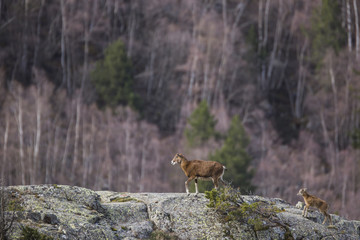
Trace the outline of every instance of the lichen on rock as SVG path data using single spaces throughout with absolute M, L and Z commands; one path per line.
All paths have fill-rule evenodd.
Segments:
M 10 239 L 16 239 L 20 237 L 22 227 L 29 227 L 54 239 L 110 239 L 207 239 L 290 239 L 359 239 L 360 221 L 349 221 L 332 214 L 334 226 L 333 228 L 320 224 L 324 217 L 317 211 L 309 212 L 309 218 L 301 217 L 301 210 L 281 199 L 260 197 L 261 196 L 241 196 L 242 202 L 238 202 L 238 207 L 260 206 L 265 209 L 275 210 L 268 217 L 264 216 L 258 218 L 251 216 L 244 223 L 233 218 L 225 221 L 214 208 L 208 207 L 209 201 L 204 194 L 192 195 L 188 196 L 184 193 L 122 193 L 107 191 L 94 191 L 79 187 L 59 185 L 38 185 L 34 186 L 11 186 L 6 189 L 12 192 L 18 208 L 9 209 L 9 212 L 15 212 L 16 222 L 11 233 Z M 278 223 L 274 222 L 274 218 Z

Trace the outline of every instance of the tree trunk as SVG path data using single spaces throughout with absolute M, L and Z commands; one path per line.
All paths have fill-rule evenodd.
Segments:
M 334 75 L 332 66 L 330 66 L 329 72 L 332 86 L 334 102 L 334 145 L 335 158 L 334 173 L 336 173 L 337 169 L 338 157 L 339 153 L 338 148 L 339 150 L 339 131 L 338 116 L 337 89 Z
M 63 71 L 62 81 L 62 85 L 65 85 L 66 79 L 66 74 L 65 55 L 65 40 L 66 24 L 65 9 L 65 5 L 64 0 L 60 0 L 61 8 L 61 27 L 62 25 L 61 30 L 61 67 Z
M 62 165 L 58 164 L 58 159 L 59 145 L 59 136 L 60 128 L 58 125 L 57 127 L 56 120 L 54 124 L 55 126 L 55 131 L 53 143 L 54 147 L 53 145 L 52 163 L 50 172 L 52 177 L 47 179 L 52 179 L 52 178 L 56 179 L 58 174 L 60 173 L 57 170 L 59 166 L 61 170 L 61 166 Z M 60 164 L 61 162 L 59 160 L 59 162 Z M 60 157 L 59 159 L 60 160 Z M 61 174 L 61 171 L 60 172 Z
M 259 0 L 258 31 L 258 57 L 259 67 L 258 80 L 263 91 L 267 89 L 266 76 L 266 68 L 264 56 L 264 49 L 267 43 L 268 29 L 268 20 L 269 8 L 270 0 L 266 0 L 265 8 L 265 12 L 264 13 L 263 0 Z
M 76 114 L 75 131 L 75 135 L 74 152 L 73 161 L 71 171 L 71 183 L 75 184 L 75 171 L 78 167 L 79 159 L 79 146 L 80 128 L 81 110 L 81 93 L 80 95 L 76 101 Z
M 28 14 L 29 0 L 24 0 L 24 7 L 25 5 L 24 12 L 23 38 L 22 54 L 20 67 L 21 71 L 22 74 L 26 74 L 27 67 L 28 61 L 28 39 L 27 32 L 28 34 Z
M 355 45 L 356 51 L 356 58 L 358 62 L 360 59 L 360 38 L 359 21 L 358 12 L 357 8 L 357 4 L 356 1 L 358 0 L 353 0 L 354 13 L 355 17 L 355 21 L 356 37 L 356 41 Z
M 53 130 L 50 125 L 50 123 L 48 123 L 48 131 L 49 129 L 47 136 L 47 145 L 45 157 L 45 163 L 44 161 L 45 169 L 45 180 L 44 178 L 45 184 L 49 184 L 51 181 L 51 170 L 52 166 L 54 163 L 54 156 L 51 156 L 52 142 L 53 136 L 52 134 Z
M 341 207 L 342 211 L 345 211 L 346 198 L 347 188 L 347 184 L 348 176 L 346 172 L 343 177 L 342 192 Z
M 105 159 L 107 170 L 107 182 L 108 188 L 110 188 L 111 190 L 112 184 L 112 164 L 110 152 L 110 146 L 109 142 L 111 129 L 110 125 L 110 121 L 109 112 L 108 115 L 108 128 L 106 137 L 106 141 L 105 150 L 106 150 L 105 157 L 107 159 Z
M 17 110 L 18 110 L 16 118 L 17 122 L 18 129 L 19 143 L 19 156 L 20 162 L 21 180 L 21 184 L 24 185 L 26 184 L 25 177 L 26 173 L 24 155 L 24 146 L 23 127 L 23 116 L 22 97 L 22 91 L 20 86 L 19 85 L 17 93 L 18 95 Z
M 218 101 L 219 104 L 220 100 L 222 93 L 223 85 L 223 81 L 225 80 L 227 61 L 227 54 L 226 50 L 228 42 L 228 35 L 229 29 L 228 31 L 227 14 L 227 2 L 228 1 L 224 0 L 222 1 L 223 7 L 222 15 L 223 19 L 223 28 L 224 26 L 223 38 L 220 63 L 218 71 L 217 82 L 215 87 L 215 91 L 214 102 Z
M 341 0 L 341 25 L 344 30 L 346 27 L 346 3 L 345 1 L 347 0 Z
M 85 187 L 87 175 L 88 167 L 88 160 L 87 143 L 87 136 L 88 134 L 86 133 L 85 116 L 83 117 L 82 132 L 82 158 L 83 162 L 82 167 L 82 186 Z
M 90 141 L 89 152 L 87 155 L 87 157 L 83 157 L 84 164 L 83 179 L 83 185 L 85 188 L 88 184 L 88 176 L 90 171 L 91 173 L 92 165 L 92 159 L 94 159 L 94 144 L 96 128 L 95 123 L 95 117 L 93 113 L 91 116 L 91 124 Z M 83 135 L 84 133 L 86 131 L 83 131 Z
M 198 57 L 197 50 L 194 51 L 196 51 L 192 64 L 192 69 L 191 69 L 189 85 L 188 90 L 188 95 L 191 101 L 193 90 L 193 86 L 195 82 L 196 74 L 197 65 Z
M 322 111 L 320 113 L 321 126 L 322 126 L 324 142 L 329 146 L 327 147 L 331 150 L 324 150 L 326 153 L 326 159 L 330 159 L 331 163 L 331 171 L 328 183 L 327 190 L 329 191 L 334 181 L 335 171 L 334 173 L 335 165 L 335 157 L 332 155 L 331 155 L 329 151 L 332 151 L 333 145 L 330 140 L 330 139 L 325 121 Z
M 31 184 L 35 184 L 36 177 L 38 169 L 38 158 L 40 146 L 41 130 L 41 106 L 40 91 L 41 86 L 38 86 L 41 84 L 38 84 L 36 91 L 36 127 L 35 142 L 33 156 L 33 176 L 30 177 L 31 180 Z
M 66 60 L 66 64 L 67 80 L 66 78 L 67 86 L 67 91 L 70 96 L 71 96 L 73 92 L 72 79 L 72 73 L 71 69 L 72 59 L 72 52 L 71 45 L 70 41 L 68 37 L 66 37 L 66 54 L 67 58 Z
M 278 46 L 279 46 L 279 42 L 281 37 L 282 30 L 283 14 L 283 1 L 281 0 L 279 0 L 279 8 L 277 21 L 276 26 L 275 35 L 274 39 L 273 48 L 270 56 L 270 60 L 267 73 L 267 77 L 268 81 L 271 81 L 271 78 L 274 65 L 274 62 L 276 58 Z M 271 88 L 276 86 L 276 84 L 271 84 L 270 86 Z M 274 83 L 276 82 L 275 80 Z
M 41 19 L 43 12 L 45 0 L 41 0 L 41 4 L 37 20 L 37 25 L 36 38 L 36 42 L 34 52 L 33 62 L 33 66 L 35 66 L 37 65 L 38 51 L 39 53 L 40 39 L 41 23 Z
M 83 92 L 88 72 L 88 61 L 89 45 L 90 35 L 88 31 L 86 31 L 85 34 L 84 54 L 83 72 L 81 84 L 81 87 L 79 97 L 81 100 Z
M 295 105 L 294 110 L 294 114 L 297 119 L 300 119 L 302 116 L 303 104 L 305 92 L 305 81 L 306 77 L 304 71 L 305 67 L 304 66 L 304 57 L 305 53 L 308 43 L 308 39 L 306 38 L 302 47 L 299 59 L 299 68 L 298 81 L 296 95 Z
M 207 58 L 205 63 L 204 70 L 204 85 L 202 91 L 202 100 L 207 100 L 205 101 L 210 102 L 209 99 L 208 89 L 209 75 L 209 61 Z
M 347 33 L 348 37 L 348 48 L 350 54 L 352 51 L 352 47 L 351 30 L 351 12 L 350 5 L 349 1 L 351 0 L 346 0 L 347 17 L 347 29 L 348 35 Z
M 154 63 L 156 54 L 155 53 L 154 46 L 151 50 L 150 57 L 150 61 L 149 66 L 150 76 L 148 81 L 147 92 L 147 99 L 149 99 L 151 94 L 153 84 L 154 76 Z
M 65 4 L 64 0 L 60 0 L 61 6 L 62 25 L 61 36 L 61 63 L 63 75 L 62 78 L 62 84 L 63 86 L 66 84 L 67 80 L 66 61 L 66 41 L 65 43 L 66 37 L 66 13 Z
M 136 18 L 133 7 L 131 6 L 131 10 L 129 24 L 129 33 L 128 48 L 127 55 L 130 59 L 132 55 L 132 53 L 133 45 L 135 32 L 136 24 Z M 131 3 L 130 1 L 130 5 L 133 5 Z
M 234 31 L 237 27 L 243 14 L 246 7 L 250 0 L 246 0 L 245 2 L 238 3 L 237 7 L 236 8 L 237 12 L 236 17 L 234 21 L 232 27 L 232 31 L 230 32 L 234 32 Z M 234 38 L 235 34 L 233 34 L 231 40 L 232 41 L 236 40 Z
M 258 49 L 258 55 L 260 55 L 262 49 L 263 39 L 263 1 L 265 0 L 259 0 L 258 18 Z
M 68 150 L 70 142 L 71 128 L 72 128 L 73 120 L 73 111 L 71 110 L 70 120 L 69 125 L 67 131 L 65 145 L 64 152 L 61 164 L 61 174 L 64 176 L 66 176 L 65 170 L 66 168 L 67 159 L 68 155 Z
M 7 147 L 8 143 L 9 127 L 9 114 L 10 113 L 6 112 L 5 123 L 4 141 L 3 150 L 3 159 L 1 170 L 1 178 L 2 180 L 5 179 L 5 170 L 9 170 L 5 168 L 8 166 L 7 161 Z
M 262 46 L 265 47 L 267 45 L 268 35 L 269 16 L 270 4 L 270 0 L 266 0 L 265 10 L 264 23 L 264 33 L 263 37 L 264 35 Z
M 133 173 L 133 167 L 131 155 L 130 150 L 130 130 L 128 126 L 125 130 L 125 155 L 128 167 L 127 182 L 127 192 L 131 192 L 131 188 L 133 181 L 133 176 L 132 171 Z
M 141 155 L 141 162 L 140 177 L 140 181 L 139 192 L 143 192 L 145 188 L 144 186 L 145 180 L 146 163 L 147 151 L 148 139 L 148 135 L 145 131 L 143 138 L 142 150 Z

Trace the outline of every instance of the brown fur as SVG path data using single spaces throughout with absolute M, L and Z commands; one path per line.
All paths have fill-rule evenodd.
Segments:
M 184 155 L 177 153 L 174 157 L 171 162 L 174 165 L 179 163 L 183 171 L 188 178 L 188 179 L 185 183 L 186 192 L 189 194 L 188 185 L 194 178 L 195 180 L 196 193 L 198 193 L 197 179 L 201 179 L 205 180 L 208 179 L 212 179 L 216 189 L 218 188 L 218 182 L 221 181 L 224 185 L 225 183 L 222 178 L 225 170 L 226 169 L 224 165 L 218 162 L 214 161 L 194 160 L 190 161 L 186 159 Z
M 325 217 L 323 224 L 325 223 L 328 218 L 330 221 L 331 226 L 332 224 L 332 220 L 330 214 L 327 213 L 329 205 L 325 201 L 319 198 L 309 194 L 306 192 L 306 188 L 302 188 L 304 189 L 300 189 L 298 194 L 297 195 L 301 196 L 304 198 L 305 206 L 303 211 L 302 216 L 307 217 L 308 210 L 309 206 L 318 208 L 319 210 Z

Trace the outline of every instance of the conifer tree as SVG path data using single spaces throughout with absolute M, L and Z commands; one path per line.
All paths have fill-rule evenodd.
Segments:
M 312 40 L 312 59 L 315 64 L 319 66 L 324 55 L 327 49 L 331 48 L 337 53 L 340 49 L 346 42 L 346 35 L 344 30 L 341 25 L 341 9 L 339 5 L 338 1 L 328 0 L 322 0 L 320 7 L 314 10 L 311 21 L 310 37 Z
M 138 98 L 133 89 L 133 81 L 132 64 L 130 60 L 127 56 L 123 42 L 119 39 L 110 45 L 105 49 L 105 56 L 103 60 L 98 61 L 94 70 L 91 74 L 92 82 L 94 84 L 97 94 L 97 102 L 100 107 L 109 106 L 113 108 L 120 104 L 123 105 L 129 105 L 134 108 L 138 108 Z
M 216 136 L 215 126 L 216 122 L 213 115 L 211 115 L 208 105 L 206 101 L 202 101 L 197 108 L 196 108 L 188 119 L 189 126 L 185 129 L 185 135 L 189 145 L 193 148 L 202 144 L 212 137 Z
M 248 192 L 254 190 L 254 186 L 251 185 L 251 181 L 254 174 L 254 172 L 249 169 L 251 162 L 251 158 L 247 152 L 247 148 L 249 141 L 244 128 L 239 118 L 236 115 L 232 120 L 231 125 L 229 129 L 224 143 L 221 149 L 217 150 L 214 154 L 209 157 L 210 160 L 221 162 L 223 164 L 228 168 L 224 175 L 224 179 L 232 183 L 233 187 L 240 187 L 241 190 Z

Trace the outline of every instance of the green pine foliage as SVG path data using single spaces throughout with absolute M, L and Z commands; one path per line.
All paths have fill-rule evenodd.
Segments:
M 44 234 L 41 233 L 36 229 L 26 226 L 24 227 L 20 227 L 22 228 L 21 235 L 20 239 L 23 240 L 52 240 L 53 238 Z
M 216 137 L 217 134 L 215 130 L 215 126 L 217 121 L 215 120 L 213 115 L 211 115 L 208 105 L 206 101 L 202 101 L 197 108 L 196 108 L 188 119 L 188 126 L 185 130 L 185 136 L 190 147 L 196 147 L 204 143 L 212 137 Z
M 257 52 L 258 42 L 258 38 L 256 29 L 256 25 L 254 24 L 253 24 L 248 28 L 245 39 L 247 44 L 250 46 L 251 46 L 251 50 L 254 52 Z
M 357 129 L 354 129 L 351 135 L 352 145 L 353 148 L 356 149 L 360 149 L 360 130 L 359 128 L 355 128 Z
M 220 162 L 226 166 L 227 170 L 224 175 L 224 179 L 231 182 L 234 187 L 238 187 L 244 191 L 250 192 L 254 190 L 254 186 L 251 185 L 251 181 L 255 171 L 249 170 L 251 159 L 249 155 L 246 150 L 249 143 L 249 140 L 247 136 L 244 128 L 239 118 L 236 115 L 232 120 L 231 125 L 229 129 L 224 143 L 221 149 L 217 150 L 214 154 L 209 157 L 211 160 Z
M 214 208 L 219 215 L 220 219 L 224 222 L 236 221 L 241 223 L 250 225 L 255 231 L 259 231 L 267 229 L 269 227 L 269 223 L 277 218 L 276 214 L 284 211 L 277 207 L 267 203 L 260 201 L 249 203 L 244 201 L 239 191 L 230 187 L 221 189 L 218 191 L 214 189 L 210 191 L 205 192 L 205 197 L 210 200 L 206 207 Z
M 91 74 L 92 83 L 94 84 L 97 94 L 97 102 L 100 107 L 108 106 L 114 108 L 118 105 L 129 105 L 135 109 L 139 108 L 139 97 L 134 93 L 133 84 L 134 80 L 132 70 L 132 64 L 130 60 L 127 56 L 123 42 L 119 39 L 110 45 L 105 50 L 105 56 L 103 60 L 98 61 L 95 68 Z
M 332 48 L 336 53 L 345 45 L 346 41 L 346 35 L 344 30 L 341 25 L 341 9 L 338 1 L 328 0 L 322 0 L 322 4 L 313 13 L 311 21 L 312 22 L 310 31 L 309 36 L 312 41 L 311 45 L 312 59 L 313 63 L 317 65 L 317 66 L 321 65 L 321 59 L 325 54 L 327 49 Z

